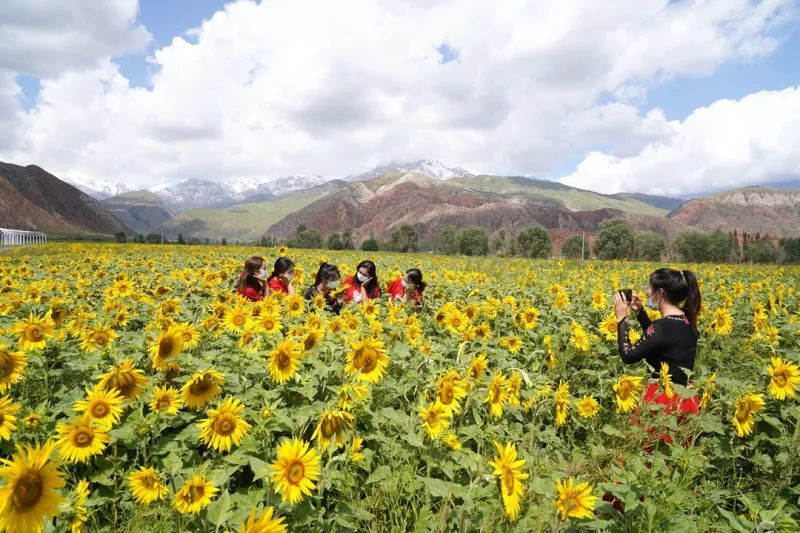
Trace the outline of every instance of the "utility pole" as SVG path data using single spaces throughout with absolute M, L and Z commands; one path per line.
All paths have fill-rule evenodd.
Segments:
M 585 232 L 586 231 L 582 232 L 582 248 L 581 259 L 583 262 L 584 258 L 584 250 L 585 236 Z
M 161 243 L 163 246 L 164 242 L 164 230 L 162 225 L 161 232 Z

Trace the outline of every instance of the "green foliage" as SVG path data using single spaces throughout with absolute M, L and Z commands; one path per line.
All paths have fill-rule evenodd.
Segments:
M 312 229 L 303 229 L 288 241 L 289 246 L 296 248 L 309 249 L 318 249 L 323 247 L 323 239 L 321 234 L 318 230 Z
M 583 257 L 588 257 L 589 253 L 588 243 L 585 240 L 584 236 L 580 235 L 572 235 L 566 239 L 562 246 L 561 251 L 562 255 L 568 258 L 575 259 Z
M 603 221 L 598 225 L 598 229 L 595 239 L 595 253 L 598 258 L 603 259 L 625 259 L 632 258 L 634 247 L 634 235 L 629 223 L 624 219 L 617 218 Z
M 401 252 L 413 252 L 418 251 L 419 238 L 419 234 L 415 228 L 408 224 L 404 224 L 392 232 L 389 244 L 389 248 L 394 251 Z
M 375 238 L 371 237 L 362 242 L 361 247 L 361 251 L 378 251 L 380 247 L 378 242 Z
M 489 248 L 488 237 L 484 229 L 477 228 L 468 228 L 459 232 L 457 236 L 457 249 L 460 254 L 470 256 L 487 255 Z
M 778 250 L 767 238 L 763 238 L 754 241 L 744 247 L 743 253 L 745 261 L 753 263 L 773 263 L 777 261 L 778 255 Z
M 333 250 L 340 250 L 344 249 L 344 243 L 342 237 L 339 233 L 333 233 L 328 237 L 327 244 L 327 248 Z
M 552 244 L 547 230 L 541 227 L 533 227 L 520 232 L 517 237 L 518 248 L 518 252 L 525 257 L 534 258 L 549 258 L 552 254 Z
M 666 249 L 666 243 L 664 238 L 656 233 L 648 232 L 637 233 L 634 242 L 634 255 L 636 259 L 647 261 L 659 261 Z
M 719 230 L 709 234 L 704 234 L 696 232 L 690 232 L 679 235 L 673 243 L 673 248 L 684 261 L 701 262 L 728 262 L 732 260 L 736 257 L 736 244 L 733 236 L 724 233 Z

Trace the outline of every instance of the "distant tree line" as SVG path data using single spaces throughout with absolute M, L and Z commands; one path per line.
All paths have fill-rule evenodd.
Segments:
M 660 234 L 647 231 L 635 231 L 626 219 L 618 218 L 603 221 L 599 224 L 592 243 L 583 235 L 572 235 L 563 242 L 559 255 L 568 258 L 594 257 L 610 260 L 627 259 L 653 261 L 672 259 L 690 262 L 744 263 L 800 263 L 800 238 L 785 238 L 777 240 L 758 233 L 740 233 L 736 230 L 726 233 L 719 230 L 710 233 L 688 232 L 679 235 L 670 243 Z M 490 254 L 509 257 L 548 258 L 554 256 L 553 244 L 547 230 L 541 227 L 529 227 L 512 236 L 502 229 L 490 235 L 485 229 L 471 227 L 459 229 L 451 225 L 444 226 L 437 239 L 423 240 L 418 229 L 411 224 L 403 224 L 391 232 L 388 239 L 383 241 L 371 236 L 357 244 L 352 228 L 325 236 L 318 230 L 301 225 L 285 243 L 292 248 L 314 249 L 410 252 L 429 251 L 450 255 L 483 256 Z M 185 238 L 179 233 L 176 241 L 163 241 L 180 244 L 229 244 L 225 237 L 218 240 L 196 237 Z M 158 244 L 162 242 L 161 234 L 152 233 L 135 235 L 131 240 L 137 243 Z M 272 237 L 262 236 L 260 246 L 271 247 L 280 244 Z M 125 242 L 129 239 L 123 231 L 115 235 L 117 242 Z M 234 244 L 249 244 L 236 240 Z

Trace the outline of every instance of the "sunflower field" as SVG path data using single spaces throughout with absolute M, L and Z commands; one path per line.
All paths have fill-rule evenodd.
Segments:
M 641 401 L 651 373 L 645 363 L 622 365 L 617 350 L 612 290 L 631 286 L 641 297 L 655 264 L 490 258 L 235 247 L 75 244 L 52 244 L 0 254 L 0 531 L 249 531 L 796 531 L 800 529 L 800 335 L 800 268 L 681 264 L 697 273 L 703 298 L 697 363 L 687 389 L 662 376 L 660 387 L 670 395 L 699 396 L 700 414 L 679 416 Z M 428 285 L 422 306 L 392 304 L 385 297 L 330 314 L 322 301 L 301 298 L 321 261 L 334 262 L 346 276 L 366 257 L 375 260 L 382 288 L 410 267 L 421 268 Z M 232 288 L 246 258 L 262 255 L 270 266 L 280 254 L 294 258 L 296 296 L 274 295 L 256 304 L 235 294 Z

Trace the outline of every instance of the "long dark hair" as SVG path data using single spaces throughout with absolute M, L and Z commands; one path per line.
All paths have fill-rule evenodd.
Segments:
M 280 257 L 275 261 L 274 266 L 272 272 L 268 278 L 268 280 L 275 278 L 289 270 L 294 267 L 294 263 L 291 258 L 285 257 Z
M 329 263 L 323 262 L 320 266 L 316 274 L 314 282 L 314 286 L 318 286 L 323 282 L 327 283 L 327 282 L 336 278 L 341 278 L 340 272 L 337 266 Z
M 240 274 L 236 284 L 236 290 L 242 292 L 249 287 L 259 291 L 263 296 L 267 287 L 265 284 L 255 276 L 255 273 L 261 269 L 267 262 L 261 256 L 253 256 L 245 261 L 244 268 Z
M 651 274 L 649 280 L 650 286 L 654 289 L 663 289 L 668 301 L 674 305 L 682 304 L 681 308 L 690 324 L 696 328 L 697 316 L 701 307 L 701 296 L 696 277 L 690 270 L 678 270 L 666 268 L 661 268 Z
M 406 275 L 410 283 L 413 284 L 418 292 L 424 292 L 427 285 L 423 280 L 422 273 L 419 268 L 411 268 L 406 271 Z
M 357 278 L 359 270 L 363 267 L 366 267 L 368 271 L 368 276 L 372 278 L 365 286 L 365 288 L 370 297 L 374 294 L 377 288 L 377 294 L 380 294 L 379 280 L 378 279 L 375 263 L 370 260 L 364 260 L 357 265 L 356 272 L 353 277 L 353 284 L 360 285 Z

